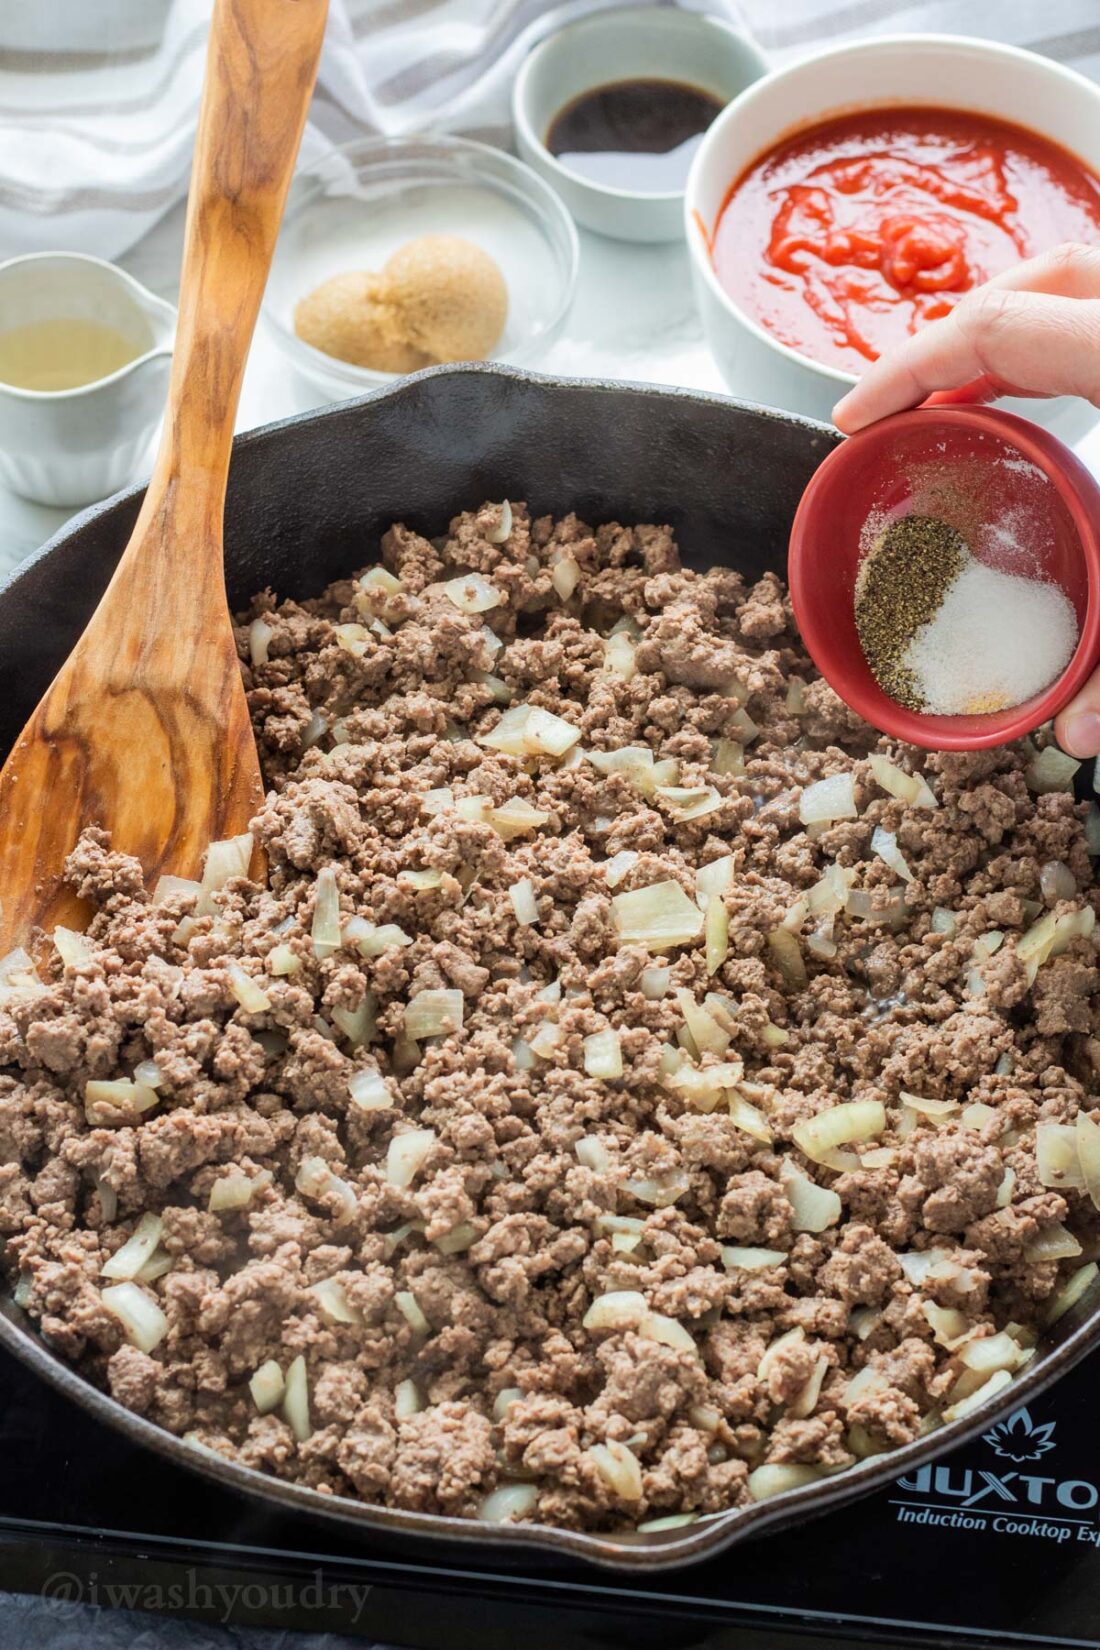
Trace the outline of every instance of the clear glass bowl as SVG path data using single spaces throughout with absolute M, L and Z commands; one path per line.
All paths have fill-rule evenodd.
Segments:
M 345 363 L 304 343 L 293 331 L 293 311 L 298 300 L 327 278 L 349 270 L 377 270 L 397 247 L 412 237 L 428 233 L 457 233 L 476 243 L 496 260 L 509 289 L 506 329 L 491 359 L 529 364 L 547 350 L 562 330 L 575 290 L 579 252 L 576 232 L 569 214 L 554 191 L 527 166 L 502 151 L 461 138 L 441 137 L 406 139 L 366 138 L 337 149 L 302 169 L 294 180 L 262 308 L 270 332 L 298 371 L 329 400 L 345 398 L 393 381 L 394 375 Z

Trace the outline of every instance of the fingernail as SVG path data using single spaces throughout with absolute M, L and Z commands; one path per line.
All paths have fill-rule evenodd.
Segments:
M 1068 717 L 1064 726 L 1061 742 L 1069 754 L 1078 757 L 1088 757 L 1100 754 L 1100 713 L 1091 710 L 1074 712 Z

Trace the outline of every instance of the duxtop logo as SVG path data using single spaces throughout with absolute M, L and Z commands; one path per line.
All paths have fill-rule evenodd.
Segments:
M 983 1435 L 983 1441 L 1000 1457 L 1019 1464 L 1038 1460 L 1055 1448 L 1054 1436 L 1055 1421 L 1036 1425 L 1026 1407 L 1022 1407 Z

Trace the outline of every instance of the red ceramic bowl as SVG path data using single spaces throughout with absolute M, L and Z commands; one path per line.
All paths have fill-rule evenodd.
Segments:
M 989 407 L 927 406 L 886 419 L 842 442 L 821 464 L 803 494 L 792 528 L 789 551 L 789 580 L 794 611 L 805 645 L 822 675 L 846 703 L 877 729 L 918 746 L 946 751 L 993 747 L 1022 736 L 1054 716 L 1076 694 L 1100 660 L 1100 487 L 1079 459 L 1055 437 L 1024 419 Z M 978 558 L 1005 571 L 1044 577 L 1060 585 L 1076 608 L 1079 642 L 1066 670 L 1043 692 L 1007 710 L 981 715 L 938 716 L 913 713 L 889 698 L 874 680 L 859 643 L 854 618 L 855 583 L 861 560 L 888 522 L 911 512 L 939 516 L 955 526 Z

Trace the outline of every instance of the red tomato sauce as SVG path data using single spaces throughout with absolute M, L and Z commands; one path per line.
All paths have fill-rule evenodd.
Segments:
M 1100 245 L 1100 182 L 1066 150 L 1032 132 L 992 118 L 942 108 L 892 108 L 837 117 L 805 129 L 756 160 L 730 188 L 713 233 L 712 254 L 718 281 L 740 307 L 784 343 L 819 362 L 857 373 L 926 322 L 944 316 L 968 290 L 1025 258 L 1068 240 Z

